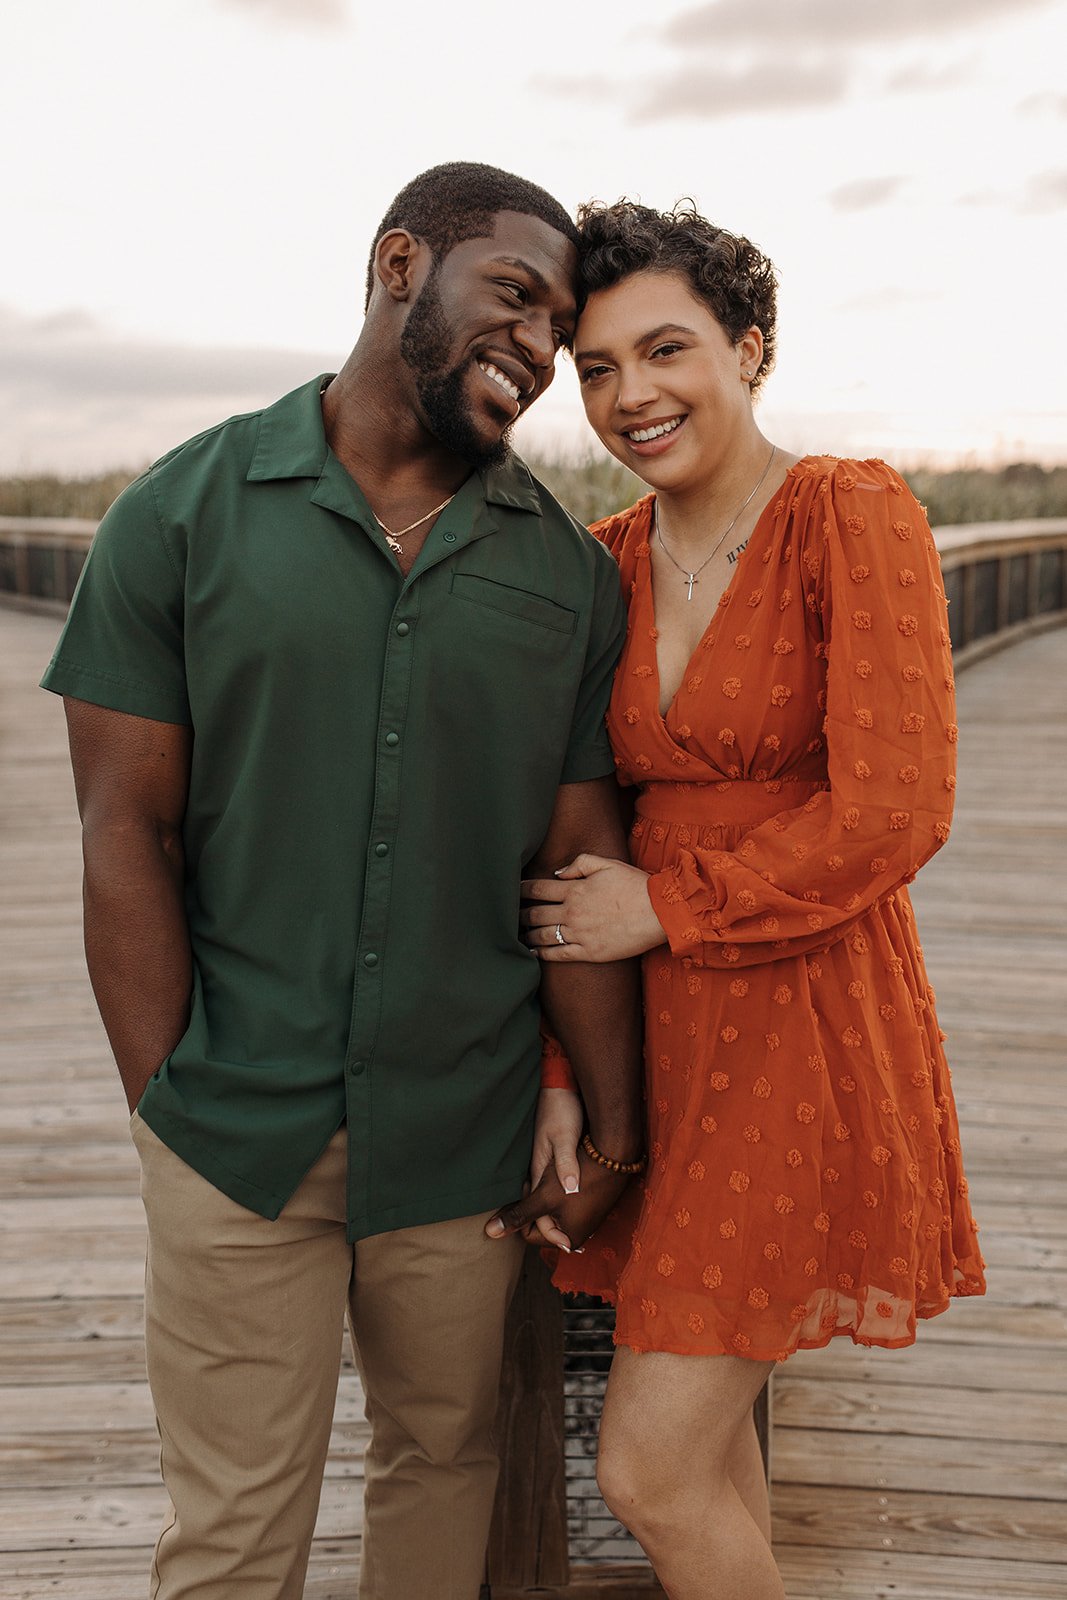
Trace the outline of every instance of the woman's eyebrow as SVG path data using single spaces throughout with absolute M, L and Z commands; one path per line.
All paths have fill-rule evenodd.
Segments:
M 634 342 L 633 348 L 637 350 L 653 342 L 669 333 L 680 333 L 695 337 L 697 332 L 685 325 L 668 322 L 660 325 L 640 335 Z M 574 352 L 574 360 L 593 359 L 603 359 L 609 356 L 609 351 L 582 349 Z

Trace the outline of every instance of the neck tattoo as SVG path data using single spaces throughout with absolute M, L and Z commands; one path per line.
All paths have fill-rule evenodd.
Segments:
M 772 445 L 772 450 L 759 477 L 721 535 L 716 541 L 709 555 L 694 570 L 689 570 L 674 556 L 665 542 L 659 522 L 658 497 L 654 509 L 655 529 L 660 545 L 668 559 L 682 574 L 688 590 L 687 600 L 692 601 L 694 587 L 699 581 L 699 575 L 709 564 L 766 478 L 777 452 L 777 447 Z M 727 560 L 732 563 L 745 545 L 741 545 Z

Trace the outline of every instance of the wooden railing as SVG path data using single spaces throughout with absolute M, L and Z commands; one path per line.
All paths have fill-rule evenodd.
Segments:
M 1067 518 L 948 526 L 934 529 L 948 598 L 951 641 L 957 669 L 1026 635 L 1067 620 Z
M 0 600 L 65 615 L 97 525 L 95 521 L 71 518 L 24 518 L 0 517 Z
M 952 646 L 958 668 L 1024 635 L 1067 620 L 1067 519 L 1040 520 L 946 526 L 934 529 L 948 596 Z M 0 599 L 60 614 L 66 612 L 97 523 L 81 519 L 0 517 Z

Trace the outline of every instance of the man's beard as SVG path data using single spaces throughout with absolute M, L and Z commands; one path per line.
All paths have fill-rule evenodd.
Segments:
M 471 420 L 469 402 L 465 393 L 468 362 L 448 370 L 447 364 L 454 339 L 442 308 L 437 283 L 439 266 L 435 263 L 409 315 L 401 336 L 399 353 L 414 374 L 417 394 L 432 434 L 447 449 L 476 468 L 502 464 L 511 455 L 510 424 L 497 439 L 489 443 L 479 436 Z

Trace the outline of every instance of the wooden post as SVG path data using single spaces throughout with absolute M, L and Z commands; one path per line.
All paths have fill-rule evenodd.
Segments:
M 651 1570 L 634 1564 L 599 1563 L 570 1568 L 568 1543 L 564 1407 L 564 1336 L 562 1300 L 553 1288 L 538 1251 L 529 1250 L 509 1314 L 496 1430 L 501 1456 L 501 1470 L 489 1546 L 483 1600 L 532 1600 L 534 1591 L 544 1600 L 651 1600 L 664 1594 Z M 753 1411 L 767 1477 L 770 1471 L 770 1382 L 758 1397 Z
M 494 1598 L 504 1589 L 549 1588 L 568 1584 L 569 1574 L 564 1447 L 563 1308 L 538 1251 L 529 1248 L 509 1314 L 497 1425 L 497 1440 L 501 1456 L 501 1470 L 488 1553 L 488 1579 Z

